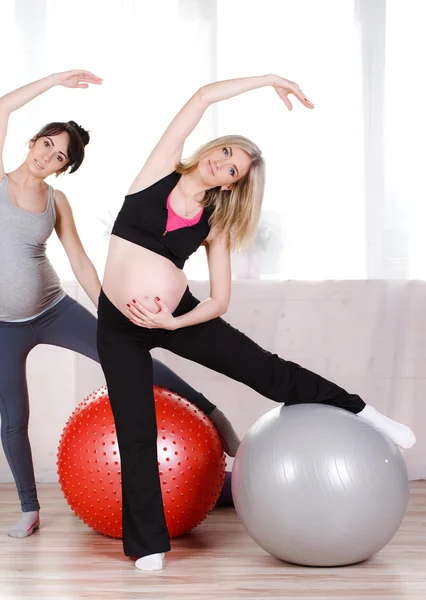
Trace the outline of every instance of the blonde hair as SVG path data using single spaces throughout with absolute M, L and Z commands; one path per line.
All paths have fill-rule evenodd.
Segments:
M 251 165 L 248 173 L 232 185 L 232 190 L 222 190 L 218 188 L 214 188 L 207 191 L 201 203 L 204 207 L 213 207 L 213 211 L 209 221 L 211 228 L 215 228 L 219 235 L 225 235 L 229 237 L 231 250 L 239 250 L 251 246 L 254 242 L 262 205 L 265 181 L 265 169 L 264 160 L 258 147 L 248 139 L 242 136 L 234 135 L 228 135 L 213 140 L 197 149 L 189 158 L 181 160 L 176 168 L 177 172 L 183 174 L 189 173 L 196 169 L 201 158 L 206 154 L 218 147 L 233 147 L 241 149 L 247 153 L 251 160 Z

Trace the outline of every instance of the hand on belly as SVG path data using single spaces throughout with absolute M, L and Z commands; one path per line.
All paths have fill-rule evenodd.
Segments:
M 132 299 L 130 303 L 127 304 L 128 309 L 127 311 L 129 319 L 136 325 L 149 329 L 164 329 L 171 330 L 175 329 L 175 320 L 172 314 L 166 305 L 158 297 L 154 298 L 143 295 L 142 299 Z
M 135 298 L 139 305 L 146 309 L 148 311 L 152 313 L 158 313 L 161 309 L 154 297 L 147 296 L 143 296 L 140 298 Z M 133 299 L 128 303 L 133 304 L 134 304 Z

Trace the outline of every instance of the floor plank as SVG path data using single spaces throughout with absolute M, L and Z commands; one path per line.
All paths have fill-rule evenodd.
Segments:
M 324 569 L 300 567 L 281 562 L 267 554 L 254 543 L 242 527 L 233 509 L 217 509 L 192 533 L 172 541 L 172 550 L 165 562 L 165 570 L 147 575 L 135 569 L 132 562 L 123 555 L 120 541 L 107 538 L 90 530 L 72 514 L 58 486 L 54 484 L 39 484 L 39 495 L 43 508 L 41 529 L 28 539 L 15 540 L 5 535 L 8 527 L 19 514 L 14 486 L 10 484 L 0 484 L 0 599 L 123 600 L 143 598 L 167 600 L 201 600 L 208 599 L 235 600 L 293 598 L 299 600 L 335 599 L 426 600 L 426 481 L 411 483 L 409 505 L 405 519 L 397 535 L 385 549 L 370 560 L 356 566 Z

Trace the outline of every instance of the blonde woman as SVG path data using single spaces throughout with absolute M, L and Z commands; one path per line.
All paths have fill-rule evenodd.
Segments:
M 181 159 L 183 144 L 211 104 L 260 87 L 270 86 L 291 110 L 289 95 L 293 94 L 305 107 L 312 109 L 313 105 L 296 84 L 275 74 L 213 83 L 202 88 L 192 96 L 168 127 L 130 188 L 113 228 L 98 310 L 98 351 L 107 382 L 118 435 L 122 465 L 123 511 L 123 541 L 125 555 L 138 558 L 135 566 L 142 570 L 158 570 L 162 568 L 164 554 L 170 547 L 163 509 L 157 464 L 156 441 L 157 437 L 151 375 L 152 369 L 149 351 L 154 347 L 162 347 L 241 382 L 269 398 L 287 405 L 314 402 L 330 404 L 358 414 L 373 423 L 402 447 L 408 447 L 416 441 L 410 429 L 383 416 L 354 395 L 296 364 L 269 353 L 220 318 L 229 306 L 231 287 L 230 251 L 250 243 L 255 233 L 261 208 L 264 185 L 264 162 L 260 151 L 254 143 L 242 136 L 226 136 L 204 145 L 187 162 Z M 201 303 L 191 295 L 182 268 L 186 260 L 202 243 L 206 248 L 210 280 L 210 297 Z

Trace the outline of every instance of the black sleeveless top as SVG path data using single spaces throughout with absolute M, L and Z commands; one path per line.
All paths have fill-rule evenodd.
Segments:
M 178 268 L 182 269 L 186 261 L 198 248 L 207 237 L 210 231 L 209 218 L 213 211 L 213 207 L 205 207 L 199 222 L 194 225 L 167 232 L 166 227 L 168 214 L 167 205 L 167 198 L 178 182 L 182 175 L 173 172 L 149 187 L 133 194 L 127 195 L 113 227 L 112 234 L 144 247 L 171 260 Z

